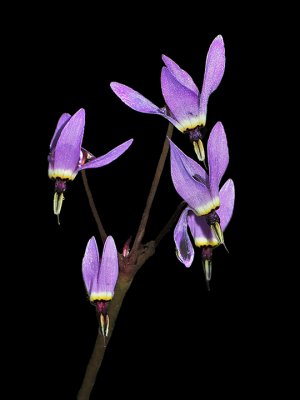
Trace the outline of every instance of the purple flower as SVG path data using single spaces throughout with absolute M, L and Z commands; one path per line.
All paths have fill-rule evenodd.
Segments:
M 100 321 L 100 331 L 103 336 L 108 336 L 109 322 L 109 318 L 107 312 L 107 306 L 109 301 L 113 298 L 114 290 L 118 276 L 118 255 L 114 240 L 112 236 L 108 236 L 105 242 L 101 260 L 100 260 L 97 244 L 94 236 L 89 241 L 87 245 L 82 263 L 82 272 L 85 285 L 90 301 L 95 304 L 97 313 Z
M 176 246 L 176 253 L 178 258 L 186 267 L 190 267 L 194 258 L 194 249 L 189 236 L 187 227 L 188 226 L 196 246 L 202 248 L 202 261 L 208 288 L 211 277 L 212 265 L 212 250 L 219 245 L 219 240 L 211 229 L 205 217 L 203 216 L 196 216 L 190 207 L 186 207 L 183 211 L 174 230 L 174 239 Z M 220 206 L 218 210 L 218 214 L 220 219 L 220 224 L 222 231 L 224 231 L 231 219 L 234 207 L 235 193 L 234 184 L 232 180 L 228 179 L 221 189 L 219 194 L 220 200 Z
M 72 181 L 80 170 L 92 168 L 98 168 L 107 165 L 116 159 L 126 151 L 132 143 L 133 138 L 120 145 L 101 157 L 96 158 L 81 146 L 83 138 L 85 123 L 85 109 L 80 109 L 72 116 L 67 113 L 62 114 L 58 122 L 50 144 L 50 153 L 48 157 L 49 165 L 48 172 L 49 178 L 55 180 L 55 190 L 53 208 L 54 206 L 54 214 L 59 216 L 64 198 L 63 193 L 66 189 L 67 181 Z
M 219 189 L 220 182 L 226 170 L 229 160 L 227 141 L 225 132 L 222 123 L 218 122 L 213 128 L 209 137 L 207 146 L 208 158 L 209 174 L 196 162 L 184 154 L 170 139 L 171 159 L 171 173 L 172 179 L 175 189 L 197 216 L 204 216 L 218 238 L 220 243 L 224 243 L 219 217 L 216 211 L 220 206 Z
M 203 162 L 205 155 L 202 140 L 203 136 L 201 129 L 206 123 L 207 105 L 210 94 L 216 90 L 220 83 L 224 73 L 225 65 L 225 52 L 223 39 L 220 34 L 213 41 L 208 51 L 201 93 L 198 89 L 190 75 L 168 57 L 163 54 L 162 58 L 166 66 L 162 68 L 161 77 L 161 87 L 166 106 L 162 108 L 158 107 L 139 93 L 125 85 L 113 81 L 110 86 L 116 95 L 128 106 L 137 111 L 145 113 L 161 115 L 174 125 L 179 131 L 189 134 L 190 139 L 193 143 L 195 151 L 199 160 Z

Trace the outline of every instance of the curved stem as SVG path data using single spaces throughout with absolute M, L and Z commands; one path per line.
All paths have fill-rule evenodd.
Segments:
M 147 199 L 145 208 L 142 217 L 135 239 L 132 249 L 133 252 L 138 249 L 141 243 L 144 236 L 145 231 L 149 216 L 150 211 L 157 189 L 160 179 L 164 166 L 167 156 L 169 148 L 169 143 L 168 138 L 171 138 L 173 133 L 173 124 L 169 123 L 167 131 L 167 136 L 165 139 L 162 151 L 156 170 L 152 183 L 149 194 Z
M 166 137 L 163 147 L 162 151 L 152 183 L 145 207 L 137 233 L 132 249 L 128 257 L 119 256 L 119 277 L 115 289 L 114 296 L 110 303 L 108 311 L 110 323 L 110 330 L 105 345 L 103 338 L 98 334 L 94 348 L 85 373 L 83 381 L 77 396 L 77 400 L 88 400 L 96 380 L 97 374 L 102 363 L 108 342 L 114 329 L 115 323 L 123 301 L 124 297 L 128 290 L 136 273 L 140 268 L 155 252 L 155 248 L 171 227 L 174 222 L 176 217 L 183 207 L 183 202 L 177 209 L 163 230 L 157 237 L 155 241 L 151 241 L 146 244 L 141 246 L 142 239 L 143 239 L 150 212 L 167 156 L 169 148 L 169 142 Z M 85 171 L 82 171 L 82 176 L 83 182 L 90 206 L 98 228 L 103 243 L 107 236 L 96 208 L 91 191 L 89 187 Z M 173 131 L 173 125 L 169 124 L 167 132 L 167 137 L 171 139 Z
M 107 237 L 107 235 L 103 226 L 99 215 L 93 198 L 88 182 L 85 169 L 81 171 L 82 175 L 82 178 L 84 186 L 88 199 L 91 210 L 97 225 L 102 242 L 104 243 Z
M 158 246 L 160 242 L 173 226 L 176 221 L 177 220 L 179 215 L 183 209 L 187 204 L 185 201 L 182 201 L 178 206 L 173 214 L 170 218 L 166 225 L 165 225 L 161 231 L 157 236 L 154 241 L 155 243 L 155 247 L 157 247 Z

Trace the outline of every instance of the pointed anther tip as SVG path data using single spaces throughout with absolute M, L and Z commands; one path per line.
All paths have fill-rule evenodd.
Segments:
M 210 287 L 210 283 L 207 279 L 206 282 L 206 286 L 209 293 L 211 291 Z
M 222 242 L 224 243 L 222 243 L 224 247 L 228 254 L 230 254 L 230 253 L 224 241 Z

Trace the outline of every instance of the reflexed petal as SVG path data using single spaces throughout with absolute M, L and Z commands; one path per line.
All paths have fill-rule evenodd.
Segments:
M 85 169 L 102 167 L 110 163 L 116 159 L 120 156 L 129 148 L 133 141 L 133 139 L 131 139 L 118 146 L 104 155 L 100 157 L 93 159 L 85 164 L 79 167 L 78 171 Z
M 71 117 L 71 115 L 67 113 L 65 113 L 61 115 L 58 122 L 53 136 L 51 140 L 50 147 L 50 152 L 52 151 L 56 144 L 62 129 L 66 123 Z
M 188 207 L 183 210 L 183 211 L 178 221 L 174 231 L 174 239 L 176 246 L 176 253 L 177 257 L 186 267 L 190 267 L 193 261 L 194 257 L 194 249 L 187 231 L 187 217 L 188 213 L 191 209 Z
M 209 97 L 212 92 L 216 90 L 220 83 L 224 73 L 225 67 L 225 53 L 224 42 L 222 36 L 218 35 L 214 40 L 211 45 L 208 51 L 206 61 L 205 71 L 200 98 L 200 115 L 206 119 L 207 109 L 207 105 Z
M 110 300 L 113 296 L 115 286 L 117 281 L 119 269 L 118 264 L 118 255 L 116 247 L 114 240 L 112 236 L 108 236 L 105 242 L 101 261 L 100 272 L 98 276 L 97 283 L 97 287 L 95 291 L 100 296 L 102 300 Z
M 225 183 L 221 189 L 219 194 L 220 200 L 220 206 L 217 212 L 220 218 L 220 224 L 223 231 L 225 230 L 228 224 L 229 223 L 233 213 L 235 197 L 235 191 L 234 182 L 230 179 L 228 179 Z
M 193 160 L 187 156 L 170 140 L 171 158 L 171 174 L 173 183 L 175 188 L 178 193 L 196 213 L 198 215 L 203 215 L 207 214 L 219 204 L 214 204 L 214 199 L 212 199 L 210 192 L 207 186 L 207 175 L 203 168 Z
M 213 197 L 218 196 L 219 190 L 219 185 L 228 165 L 229 159 L 228 147 L 227 142 L 226 134 L 223 126 L 221 122 L 217 122 L 213 128 L 210 134 L 207 145 L 207 149 L 209 169 L 209 179 L 211 192 Z
M 195 244 L 197 247 L 208 246 L 217 246 L 219 243 L 214 234 L 212 230 L 208 224 L 205 217 L 203 216 L 197 217 L 194 213 L 190 213 L 188 217 L 188 225 L 191 231 Z
M 162 55 L 162 57 L 163 61 L 168 69 L 182 85 L 186 87 L 192 91 L 198 96 L 199 95 L 199 91 L 192 78 L 191 77 L 187 72 L 180 68 L 178 64 L 176 64 L 173 60 L 168 57 L 164 55 Z
M 143 113 L 147 113 L 163 115 L 163 112 L 154 104 L 138 92 L 123 84 L 115 82 L 111 82 L 110 86 L 113 91 L 126 105 L 135 110 Z
M 99 254 L 97 245 L 94 235 L 89 241 L 87 245 L 82 263 L 82 271 L 83 277 L 87 292 L 90 295 L 97 280 L 97 274 L 98 276 L 100 266 L 99 261 Z
M 181 126 L 182 133 L 188 129 L 192 129 L 200 124 L 199 119 L 199 114 L 198 97 L 193 91 L 181 84 L 167 68 L 163 66 L 161 76 L 161 85 L 162 91 L 165 101 L 167 105 L 174 117 L 178 122 Z
M 133 109 L 139 112 L 159 115 L 167 119 L 171 123 L 179 130 L 181 130 L 180 124 L 174 119 L 172 115 L 168 115 L 165 107 L 161 108 L 158 107 L 151 102 L 138 92 L 125 85 L 113 81 L 110 85 L 115 94 L 128 106 Z
M 208 183 L 208 176 L 206 172 L 202 166 L 191 158 L 189 157 L 179 149 L 171 139 L 169 139 L 170 144 L 171 154 L 172 156 L 172 152 L 181 159 L 184 164 L 186 169 L 192 177 L 193 176 L 197 176 L 196 180 L 206 184 L 207 187 Z
M 80 109 L 71 117 L 62 130 L 57 142 L 55 149 L 53 170 L 52 178 L 59 177 L 63 179 L 72 179 L 75 177 L 80 157 L 81 145 L 83 137 L 84 132 L 85 120 L 85 113 L 84 109 Z

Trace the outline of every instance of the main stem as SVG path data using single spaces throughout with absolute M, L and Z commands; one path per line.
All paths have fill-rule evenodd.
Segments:
M 168 138 L 172 138 L 173 129 L 173 125 L 169 124 L 167 132 L 167 138 L 165 139 L 161 155 L 155 173 L 142 217 L 132 249 L 128 257 L 125 258 L 119 255 L 119 277 L 116 286 L 114 296 L 110 303 L 108 311 L 110 320 L 110 331 L 106 341 L 105 347 L 103 337 L 98 334 L 91 358 L 90 358 L 82 384 L 77 396 L 77 400 L 88 400 L 92 390 L 105 353 L 107 343 L 108 343 L 114 328 L 116 320 L 126 293 L 129 288 L 136 273 L 143 264 L 154 254 L 156 245 L 154 241 L 141 246 L 149 216 L 150 211 L 157 189 L 168 153 L 169 147 L 169 143 Z M 89 187 L 85 171 L 82 171 L 82 177 L 85 189 L 91 209 L 97 225 L 103 243 L 107 236 L 96 208 L 91 191 Z M 158 236 L 158 243 L 166 232 L 165 230 L 163 234 Z
M 110 323 L 109 334 L 105 341 L 105 346 L 104 343 L 103 336 L 98 334 L 92 354 L 88 363 L 84 378 L 80 389 L 77 396 L 77 400 L 85 400 L 89 399 L 92 390 L 100 367 L 105 353 L 106 347 L 109 341 L 115 325 L 116 320 L 122 304 L 125 295 L 130 286 L 132 281 L 127 281 L 123 279 L 121 275 L 120 275 L 116 285 L 113 299 L 109 306 L 109 313 Z
M 169 143 L 168 138 L 172 137 L 174 126 L 169 122 L 167 133 L 167 137 L 165 139 L 162 151 L 156 170 L 152 183 L 149 194 L 147 199 L 146 204 L 141 220 L 135 239 L 132 249 L 134 251 L 138 249 L 143 239 L 150 212 L 151 207 L 157 190 L 158 186 L 168 153 L 169 147 Z

